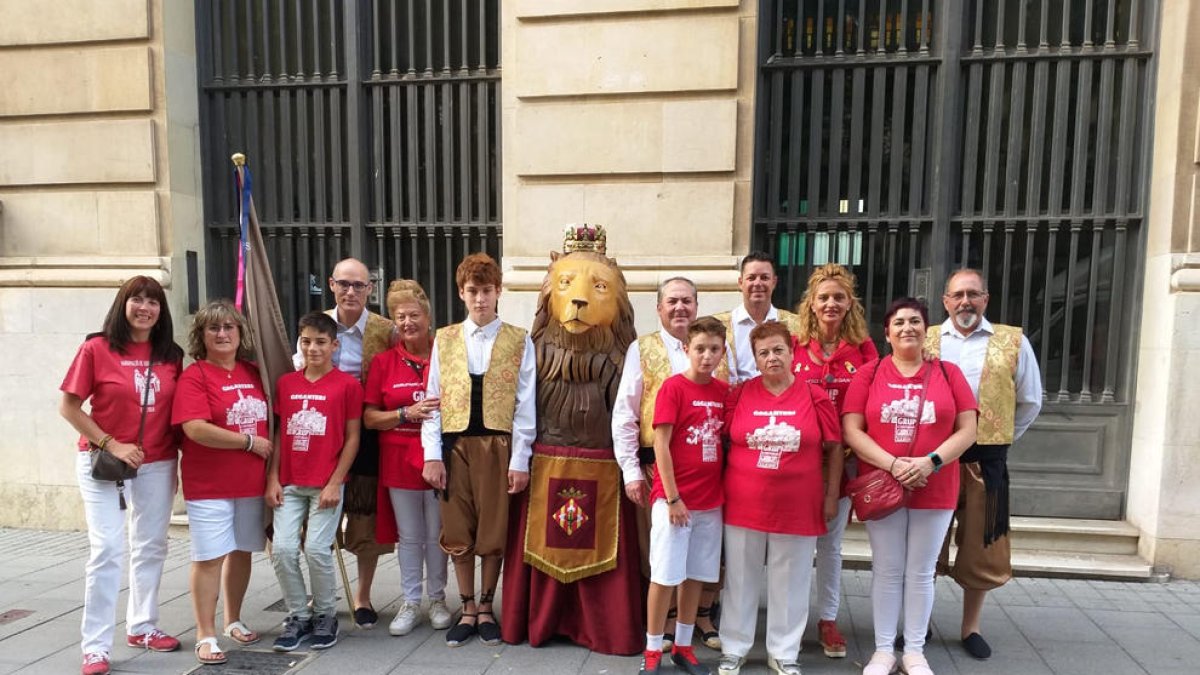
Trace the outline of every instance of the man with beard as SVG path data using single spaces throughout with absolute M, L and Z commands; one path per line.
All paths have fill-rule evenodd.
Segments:
M 1036 357 L 1021 328 L 991 323 L 984 316 L 989 297 L 983 273 L 973 269 L 958 269 L 948 277 L 943 302 L 949 316 L 939 329 L 928 332 L 926 349 L 929 354 L 959 365 L 979 402 L 978 441 L 959 458 L 960 492 L 955 514 L 957 555 L 953 565 L 948 564 L 949 533 L 939 561 L 939 571 L 954 578 L 963 590 L 962 642 L 965 650 L 976 659 L 987 659 L 992 650 L 980 633 L 980 616 L 986 592 L 1005 584 L 1011 577 L 1009 531 L 1009 478 L 1007 468 L 1007 450 L 1032 424 L 1041 409 L 1042 387 Z
M 612 434 L 615 454 L 621 468 L 626 496 L 639 506 L 639 536 L 646 551 L 649 523 L 648 498 L 654 462 L 653 435 L 653 419 L 655 402 L 659 388 L 666 379 L 687 369 L 689 362 L 684 347 L 689 325 L 697 318 L 697 290 L 693 282 L 683 277 L 672 277 L 659 286 L 656 309 L 661 323 L 659 330 L 641 336 L 628 347 L 612 416 Z M 702 641 L 711 648 L 720 650 L 720 638 L 712 622 L 712 604 L 720 587 L 716 584 L 706 584 L 701 597 L 696 626 L 700 631 Z M 674 643 L 673 625 L 667 622 L 667 641 Z
M 789 311 L 778 309 L 772 305 L 772 296 L 778 280 L 772 258 L 764 252 L 754 251 L 741 260 L 738 286 L 743 298 L 742 304 L 731 311 L 713 315 L 727 327 L 727 341 L 728 363 L 717 369 L 716 376 L 736 384 L 752 378 L 759 374 L 749 340 L 750 331 L 756 326 L 767 321 L 778 321 L 784 324 L 794 336 L 798 332 L 799 324 L 797 316 Z

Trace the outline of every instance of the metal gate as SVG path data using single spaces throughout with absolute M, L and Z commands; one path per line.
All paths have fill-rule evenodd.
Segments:
M 1151 65 L 1156 2 L 1117 0 L 761 0 L 753 240 L 780 262 L 776 305 L 794 305 L 813 266 L 831 260 L 855 270 L 875 338 L 880 341 L 882 312 L 890 300 L 903 294 L 929 298 L 935 319 L 944 317 L 940 299 L 946 273 L 963 265 L 983 269 L 991 291 L 989 319 L 1024 326 L 1038 356 L 1046 402 L 1037 424 L 1011 451 L 1014 513 L 1115 519 L 1123 516 L 1132 422 L 1131 404 L 1150 132 Z
M 229 156 L 244 151 L 255 174 L 255 199 L 287 326 L 292 327 L 303 312 L 334 306 L 326 279 L 337 260 L 351 255 L 366 261 L 378 283 L 370 306 L 381 311 L 387 283 L 396 278 L 417 278 L 429 293 L 438 326 L 463 317 L 453 278 L 455 266 L 466 253 L 483 250 L 499 260 L 501 249 L 500 207 L 499 0 L 213 0 L 196 4 L 208 290 L 211 297 L 232 295 L 237 251 L 237 205 Z

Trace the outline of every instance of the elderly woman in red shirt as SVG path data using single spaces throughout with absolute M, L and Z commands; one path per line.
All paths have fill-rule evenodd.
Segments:
M 823 460 L 841 450 L 836 412 L 824 389 L 794 376 L 792 337 L 784 324 L 766 321 L 750 331 L 751 346 L 760 375 L 742 384 L 731 396 L 727 427 L 732 442 L 724 478 L 726 583 L 722 620 L 723 655 L 718 668 L 722 675 L 738 675 L 754 640 L 764 560 L 768 597 L 766 639 L 769 668 L 782 675 L 800 675 L 797 659 L 808 615 L 812 563 L 817 537 L 826 532 L 826 520 L 835 513 L 841 462 Z
M 934 576 L 936 561 L 958 497 L 958 465 L 949 466 L 975 441 L 977 405 L 969 385 L 956 365 L 922 358 L 927 324 L 927 308 L 918 299 L 904 298 L 893 302 L 885 317 L 885 334 L 893 354 L 859 370 L 846 395 L 843 407 L 843 434 L 861 463 L 887 471 L 909 491 L 908 503 L 887 516 L 865 522 L 872 550 L 872 603 L 876 650 L 863 671 L 864 675 L 888 675 L 897 665 L 893 648 L 898 622 L 903 615 L 905 640 L 903 666 L 908 675 L 933 675 L 922 652 L 934 600 Z

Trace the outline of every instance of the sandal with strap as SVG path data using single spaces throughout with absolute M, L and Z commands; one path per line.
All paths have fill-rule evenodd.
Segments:
M 677 608 L 671 607 L 666 616 L 666 621 L 663 639 L 663 648 L 664 652 L 668 652 L 672 650 L 674 643 L 675 636 L 674 631 L 674 620 L 677 619 Z
M 718 651 L 722 650 L 722 644 L 720 636 L 717 630 L 706 631 L 701 628 L 698 621 L 699 618 L 709 618 L 711 623 L 713 606 L 697 608 L 697 621 L 695 625 L 696 630 L 700 635 L 701 640 L 705 646 L 713 650 Z
M 500 644 L 502 640 L 501 629 L 491 608 L 495 595 L 494 591 L 486 591 L 480 594 L 479 605 L 489 605 L 489 610 L 477 609 L 478 617 L 476 624 L 476 629 L 482 643 L 489 646 L 494 646 Z M 481 621 L 484 615 L 490 617 L 490 621 Z
M 216 665 L 226 663 L 227 659 L 225 653 L 221 650 L 216 637 L 208 637 L 197 640 L 194 649 L 196 660 L 202 665 Z M 201 656 L 200 651 L 202 646 L 208 646 L 209 650 L 209 654 L 207 657 Z
M 449 629 L 446 635 L 446 644 L 450 647 L 458 647 L 470 641 L 477 633 L 478 613 L 470 613 L 465 610 L 468 605 L 475 602 L 474 596 L 460 595 L 462 606 L 459 622 Z M 468 618 L 473 619 L 473 623 L 464 623 L 463 621 Z
M 232 622 L 225 627 L 223 634 L 242 646 L 248 646 L 259 642 L 260 636 L 254 631 L 248 628 L 241 620 Z

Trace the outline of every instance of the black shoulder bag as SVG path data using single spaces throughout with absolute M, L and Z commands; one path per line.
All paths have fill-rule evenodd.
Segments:
M 124 494 L 124 481 L 137 477 L 137 469 L 118 458 L 106 449 L 90 443 L 91 477 L 96 481 L 112 481 L 116 483 L 120 509 L 125 510 L 127 506 Z M 137 446 L 142 449 L 144 438 L 144 430 L 148 405 L 148 399 L 151 386 L 153 361 L 147 366 L 137 438 Z

